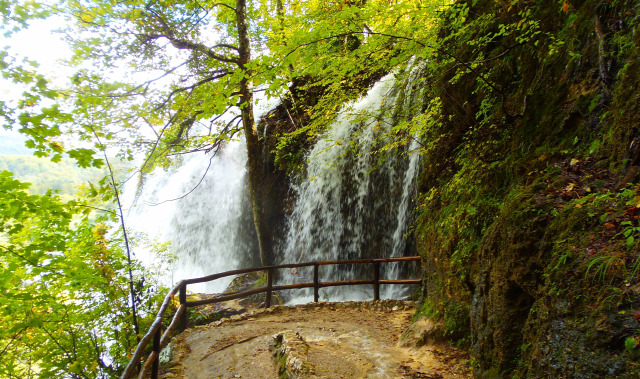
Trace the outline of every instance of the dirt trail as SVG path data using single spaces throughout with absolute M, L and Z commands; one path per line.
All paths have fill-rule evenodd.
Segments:
M 305 355 L 315 374 L 308 377 L 329 378 L 471 378 L 471 373 L 466 364 L 466 354 L 447 345 L 428 345 L 418 349 L 403 347 L 398 344 L 401 334 L 410 323 L 414 308 L 401 302 L 374 303 L 320 303 L 294 307 L 279 306 L 266 310 L 253 311 L 240 316 L 187 330 L 175 338 L 172 344 L 171 361 L 166 366 L 162 378 L 246 378 L 250 379 L 267 378 L 278 378 L 278 368 L 272 356 L 271 350 L 275 334 L 287 330 L 297 332 L 309 348 Z

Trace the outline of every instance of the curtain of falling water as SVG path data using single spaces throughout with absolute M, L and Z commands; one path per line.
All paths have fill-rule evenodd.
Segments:
M 182 279 L 196 277 L 253 265 L 255 254 L 255 237 L 248 200 L 246 173 L 246 148 L 241 141 L 231 141 L 213 158 L 206 155 L 189 155 L 179 167 L 166 172 L 159 170 L 146 178 L 143 188 L 128 216 L 128 220 L 135 230 L 144 232 L 162 241 L 170 241 L 172 250 L 178 258 L 172 265 L 172 272 L 167 274 L 167 281 L 177 282 Z M 232 278 L 226 278 L 200 285 L 189 286 L 189 291 L 213 293 L 223 291 Z M 155 259 L 147 254 L 142 260 Z M 194 190 L 179 200 L 167 201 L 180 197 Z M 207 171 L 210 158 L 211 164 Z
M 343 108 L 336 120 L 307 155 L 307 173 L 294 188 L 297 198 L 296 205 L 290 217 L 284 250 L 283 262 L 289 263 L 325 260 L 336 260 L 403 256 L 406 246 L 405 234 L 409 223 L 419 165 L 418 144 L 414 139 L 408 146 L 390 149 L 381 165 L 372 152 L 390 140 L 387 134 L 396 119 L 410 119 L 420 112 L 420 105 L 412 104 L 418 96 L 414 95 L 413 82 L 423 66 L 411 63 L 409 67 L 408 78 L 401 89 L 394 74 L 389 74 L 373 86 L 364 98 Z M 371 277 L 371 268 L 359 266 L 325 266 L 320 269 L 321 280 L 345 280 Z M 371 288 L 342 287 L 322 290 L 330 300 L 371 299 Z M 311 281 L 311 270 L 301 269 L 285 275 L 284 281 Z M 385 264 L 382 268 L 382 278 L 397 279 L 400 273 L 398 264 Z M 407 289 L 394 286 L 384 286 L 382 297 L 401 297 Z M 308 301 L 311 292 L 292 294 L 294 303 Z

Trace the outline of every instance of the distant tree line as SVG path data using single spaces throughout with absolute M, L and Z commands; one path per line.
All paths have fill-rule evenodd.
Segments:
M 45 194 L 48 190 L 57 191 L 62 195 L 66 195 L 70 196 L 74 195 L 78 188 L 82 183 L 91 181 L 96 182 L 106 175 L 105 169 L 92 167 L 86 168 L 79 168 L 72 159 L 64 159 L 58 163 L 54 163 L 47 159 L 39 158 L 34 156 L 16 155 L 0 155 L 0 171 L 11 171 L 16 179 L 32 184 L 28 191 L 33 194 Z

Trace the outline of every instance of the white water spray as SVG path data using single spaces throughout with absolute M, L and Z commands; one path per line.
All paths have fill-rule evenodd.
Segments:
M 132 225 L 136 231 L 140 231 L 161 242 L 171 242 L 171 250 L 177 257 L 163 284 L 171 285 L 183 279 L 198 277 L 231 270 L 259 265 L 257 245 L 249 201 L 247 174 L 247 152 L 243 134 L 236 139 L 225 143 L 216 155 L 188 154 L 180 165 L 167 171 L 158 169 L 146 177 L 141 191 L 134 202 L 133 198 L 137 190 L 132 185 L 124 191 L 131 205 L 127 218 L 128 225 Z M 227 277 L 206 283 L 189 285 L 189 292 L 219 293 L 225 290 L 234 277 Z M 270 100 L 257 97 L 257 103 L 253 109 L 256 121 L 277 104 L 277 99 Z M 148 266 L 154 258 L 150 252 L 144 251 L 138 257 Z
M 128 220 L 138 231 L 142 231 L 162 241 L 170 241 L 172 250 L 178 258 L 174 263 L 171 275 L 173 283 L 184 279 L 250 266 L 255 247 L 252 229 L 247 230 L 246 225 L 251 225 L 246 180 L 246 147 L 242 141 L 232 141 L 221 149 L 217 156 L 197 155 L 188 156 L 180 166 L 167 172 L 158 170 L 147 178 L 138 200 L 129 214 Z M 205 284 L 189 286 L 189 291 L 215 293 L 223 291 L 232 279 L 226 278 Z M 153 257 L 142 258 L 147 261 Z
M 419 164 L 418 143 L 414 140 L 408 148 L 395 148 L 388 152 L 382 164 L 377 164 L 378 157 L 373 152 L 388 141 L 387 133 L 393 123 L 393 113 L 401 91 L 397 87 L 395 75 L 389 74 L 373 86 L 364 98 L 344 108 L 330 128 L 317 142 L 307 157 L 307 174 L 294 189 L 297 196 L 296 205 L 290 217 L 283 262 L 290 263 L 327 260 L 392 257 L 404 256 L 406 245 L 405 235 L 409 222 Z M 320 271 L 321 281 L 371 278 L 371 268 L 358 266 L 343 267 L 323 266 Z M 341 300 L 372 299 L 372 288 L 342 288 L 321 290 L 331 301 Z M 397 279 L 400 274 L 400 264 L 389 263 L 382 266 L 381 278 Z M 383 286 L 381 293 L 382 298 L 394 298 L 402 296 L 407 289 L 396 286 Z M 310 270 L 300 270 L 286 276 L 283 281 L 309 281 L 312 275 Z M 311 293 L 307 292 L 289 301 L 296 303 L 309 301 Z M 405 88 L 402 107 L 408 101 L 410 89 Z M 411 81 L 419 70 L 414 67 L 407 82 L 411 85 Z M 405 113 L 404 118 L 414 116 Z

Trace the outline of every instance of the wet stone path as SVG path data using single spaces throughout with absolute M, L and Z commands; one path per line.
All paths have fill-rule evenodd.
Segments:
M 320 303 L 290 307 L 276 306 L 269 309 L 253 311 L 209 324 L 190 329 L 175 337 L 171 344 L 171 359 L 163 368 L 161 377 L 166 379 L 175 378 L 246 378 L 251 379 L 280 377 L 280 373 L 286 372 L 288 377 L 313 378 L 472 378 L 468 363 L 468 356 L 463 352 L 444 344 L 429 344 L 419 348 L 403 346 L 400 342 L 402 333 L 407 327 L 415 310 L 413 302 L 381 301 L 375 302 Z M 274 358 L 275 338 L 278 334 L 285 343 L 276 350 L 282 353 L 278 359 Z

